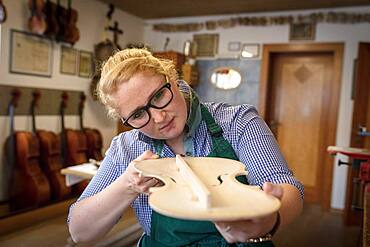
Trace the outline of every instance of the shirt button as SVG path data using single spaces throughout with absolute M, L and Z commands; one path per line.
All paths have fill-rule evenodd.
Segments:
M 192 153 L 190 152 L 186 152 L 186 156 L 192 156 Z

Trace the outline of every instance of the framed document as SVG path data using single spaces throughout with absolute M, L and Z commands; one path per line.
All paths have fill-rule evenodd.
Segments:
M 60 72 L 63 74 L 76 75 L 77 73 L 77 53 L 78 53 L 76 49 L 64 46 L 61 46 L 61 51 L 60 68 Z
M 51 77 L 52 71 L 52 53 L 53 49 L 52 40 L 42 36 L 35 34 L 16 30 L 12 29 L 10 35 L 11 39 L 10 50 L 10 58 L 9 69 L 11 73 L 16 73 L 49 77 Z
M 314 23 L 294 23 L 290 24 L 290 30 L 289 37 L 290 41 L 299 41 L 314 40 L 315 38 L 316 24 Z
M 192 36 L 197 48 L 195 49 L 197 50 L 196 55 L 200 57 L 211 57 L 215 56 L 218 52 L 218 48 L 219 36 L 218 34 L 196 34 Z
M 239 52 L 241 48 L 241 42 L 229 42 L 228 45 L 228 51 L 232 51 Z
M 247 43 L 242 45 L 241 56 L 243 58 L 254 58 L 259 57 L 260 44 L 249 44 Z
M 81 77 L 85 77 L 89 78 L 92 76 L 93 72 L 93 56 L 92 52 L 84 51 L 80 50 L 79 53 L 79 71 L 78 75 Z

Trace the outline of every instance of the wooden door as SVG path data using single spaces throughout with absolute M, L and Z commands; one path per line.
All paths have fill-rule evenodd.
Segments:
M 328 106 L 325 102 L 333 72 L 333 59 L 332 54 L 279 54 L 273 57 L 273 64 L 272 87 L 271 94 L 273 107 L 270 112 L 269 121 L 270 126 L 277 140 L 290 168 L 298 179 L 304 184 L 305 190 L 305 200 L 311 202 L 319 202 L 320 194 L 321 180 L 323 176 L 321 166 L 321 159 L 326 155 L 322 140 L 325 138 L 325 134 L 327 122 L 326 116 L 329 111 Z
M 360 43 L 359 45 L 357 61 L 357 69 L 355 73 L 355 80 L 354 93 L 353 97 L 354 101 L 352 120 L 351 147 L 370 149 L 370 137 L 362 136 L 358 134 L 360 126 L 366 127 L 367 131 L 370 131 L 370 59 L 370 43 Z M 352 200 L 354 195 L 353 190 L 353 184 L 352 182 L 354 178 L 358 178 L 358 170 L 354 169 L 349 169 L 347 180 L 347 188 L 345 208 L 345 223 L 348 225 L 360 225 L 362 221 L 362 211 L 352 209 Z
M 262 67 L 259 110 L 274 133 L 290 169 L 303 184 L 305 188 L 305 201 L 320 204 L 326 209 L 330 208 L 332 173 L 333 162 L 326 151 L 327 146 L 335 144 L 335 138 L 339 98 L 342 45 L 336 44 L 314 44 L 310 45 L 270 45 L 264 48 Z

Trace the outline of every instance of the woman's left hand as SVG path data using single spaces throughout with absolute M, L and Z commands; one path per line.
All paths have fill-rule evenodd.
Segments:
M 277 219 L 277 213 L 274 213 L 267 216 L 259 218 L 247 220 L 229 221 L 218 222 L 214 222 L 216 227 L 218 230 L 228 243 L 245 242 L 249 239 L 264 236 L 271 231 Z M 262 187 L 265 193 L 266 193 L 276 197 L 276 198 L 281 199 L 283 195 L 283 189 L 280 185 L 267 182 Z

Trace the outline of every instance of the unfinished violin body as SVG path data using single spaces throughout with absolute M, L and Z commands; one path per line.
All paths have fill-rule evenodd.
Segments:
M 247 175 L 245 167 L 241 162 L 233 160 L 221 158 L 201 157 L 189 157 L 183 158 L 177 155 L 176 158 L 165 158 L 148 160 L 135 162 L 135 168 L 144 176 L 154 177 L 160 179 L 165 185 L 161 187 L 152 187 L 150 190 L 149 203 L 152 208 L 159 213 L 172 217 L 184 219 L 199 220 L 226 221 L 232 220 L 251 219 L 267 215 L 277 211 L 280 207 L 280 201 L 276 198 L 260 190 L 258 186 L 252 186 L 243 184 L 236 180 L 236 177 L 240 175 Z

